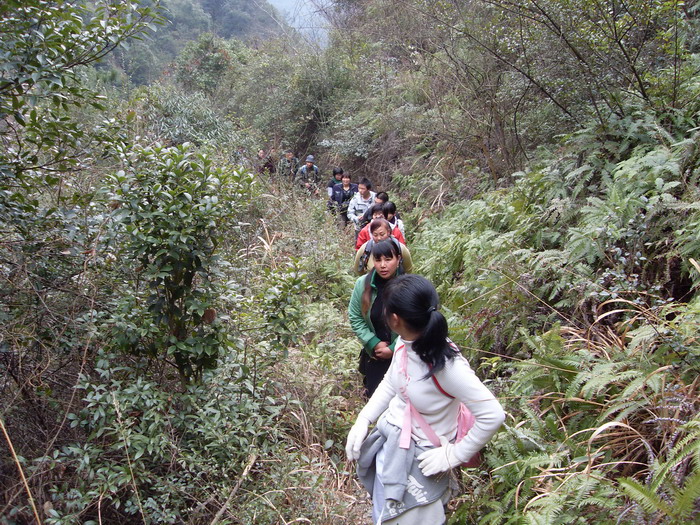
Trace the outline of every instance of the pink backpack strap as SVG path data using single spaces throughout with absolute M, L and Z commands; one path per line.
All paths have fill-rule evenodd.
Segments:
M 407 370 L 408 355 L 404 344 L 395 349 L 396 354 L 402 353 L 399 356 L 399 371 L 406 381 L 400 388 L 406 403 L 406 407 L 404 411 L 400 438 L 399 447 L 403 449 L 409 449 L 412 431 L 412 419 L 415 419 L 418 424 L 432 444 L 436 447 L 440 447 L 440 441 L 438 436 L 420 413 L 412 404 L 408 395 L 407 388 L 408 384 L 411 380 Z
M 415 419 L 422 430 L 431 443 L 436 447 L 440 447 L 441 445 L 439 438 L 432 428 L 420 413 L 412 404 L 408 395 L 407 387 L 411 379 L 407 372 L 408 354 L 405 345 L 401 344 L 394 350 L 399 359 L 399 372 L 405 378 L 405 383 L 399 388 L 404 397 L 406 404 L 403 417 L 399 447 L 403 449 L 409 449 L 412 431 L 412 419 Z M 456 441 L 460 440 L 466 435 L 470 428 L 474 425 L 475 419 L 464 403 L 460 403 L 457 424 L 457 432 Z M 432 378 L 436 386 L 441 393 L 449 398 L 454 399 L 454 397 L 446 392 L 441 386 L 434 374 Z
M 460 441 L 468 432 L 473 426 L 475 422 L 475 418 L 468 408 L 464 403 L 460 403 L 460 404 L 457 422 L 457 429 L 456 442 Z M 445 391 L 441 386 L 436 376 L 434 374 L 432 378 L 436 386 L 441 393 L 454 400 L 454 397 Z

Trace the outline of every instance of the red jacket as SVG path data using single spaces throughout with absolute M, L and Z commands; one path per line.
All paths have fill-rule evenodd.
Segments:
M 370 230 L 369 229 L 371 224 L 367 224 L 359 233 L 357 238 L 356 243 L 355 249 L 357 250 L 366 242 L 371 238 Z M 405 239 L 398 226 L 397 226 L 392 229 L 391 235 L 397 239 L 401 243 L 405 245 L 406 244 Z

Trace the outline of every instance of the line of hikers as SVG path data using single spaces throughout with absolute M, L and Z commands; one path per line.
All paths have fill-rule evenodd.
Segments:
M 358 276 L 348 305 L 348 317 L 352 328 L 362 345 L 359 358 L 359 370 L 363 377 L 364 394 L 368 401 L 348 434 L 346 448 L 348 460 L 357 462 L 357 475 L 371 496 L 373 505 L 372 520 L 375 525 L 441 525 L 445 523 L 445 507 L 453 492 L 451 469 L 461 466 L 481 467 L 478 452 L 499 429 L 505 417 L 502 407 L 491 392 L 482 383 L 449 337 L 446 319 L 439 310 L 439 299 L 433 284 L 423 277 L 411 273 L 413 265 L 406 243 L 404 225 L 386 192 L 376 193 L 367 177 L 354 184 L 343 168 L 334 168 L 326 186 L 329 212 L 337 216 L 342 227 L 354 226 L 356 251 L 353 270 Z M 313 155 L 308 155 L 302 167 L 292 151 L 286 151 L 276 164 L 260 150 L 260 172 L 291 178 L 312 195 L 321 196 L 320 174 Z
M 361 276 L 374 266 L 371 251 L 375 243 L 387 238 L 396 243 L 402 255 L 402 269 L 409 273 L 412 268 L 411 256 L 406 244 L 404 225 L 397 212 L 396 205 L 390 201 L 386 192 L 375 192 L 369 179 L 363 178 L 357 183 L 353 183 L 350 175 L 344 172 L 343 168 L 335 167 L 332 171 L 332 175 L 326 186 L 328 210 L 338 217 L 341 224 L 346 227 L 352 222 L 355 232 L 355 243 L 356 255 L 353 266 L 354 272 Z M 275 165 L 273 149 L 269 154 L 262 149 L 258 153 L 258 172 L 270 175 L 276 174 L 296 182 L 311 194 L 316 196 L 320 196 L 321 176 L 314 155 L 308 155 L 301 166 L 293 151 L 288 149 Z
M 345 226 L 353 224 L 355 231 L 355 250 L 354 271 L 359 275 L 349 300 L 348 315 L 352 329 L 362 344 L 359 361 L 367 403 L 347 436 L 346 451 L 349 461 L 357 461 L 357 475 L 373 499 L 373 523 L 387 525 L 445 524 L 445 507 L 453 493 L 451 469 L 461 466 L 481 467 L 479 452 L 501 426 L 505 415 L 498 401 L 477 377 L 448 335 L 447 323 L 439 309 L 439 301 L 435 288 L 427 279 L 411 273 L 413 265 L 406 243 L 404 225 L 386 192 L 375 193 L 367 177 L 354 184 L 341 168 L 335 168 L 327 186 L 329 210 L 337 215 Z
M 441 311 L 437 291 L 428 280 L 407 270 L 405 246 L 393 236 L 376 241 L 371 249 L 372 262 L 367 273 L 356 280 L 348 306 L 348 317 L 352 328 L 361 343 L 359 362 L 367 403 L 358 414 L 345 442 L 348 461 L 355 461 L 357 475 L 372 499 L 372 521 L 374 525 L 444 525 L 446 521 L 445 509 L 451 497 L 456 494 L 453 470 L 460 467 L 485 468 L 478 453 L 501 427 L 506 415 L 497 399 L 480 380 L 449 336 L 447 320 Z M 375 218 L 370 224 L 387 223 L 386 219 Z

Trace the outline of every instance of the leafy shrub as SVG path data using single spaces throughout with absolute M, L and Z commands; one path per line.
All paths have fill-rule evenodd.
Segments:
M 230 147 L 246 139 L 236 131 L 232 123 L 213 107 L 205 95 L 198 92 L 188 93 L 164 84 L 156 84 L 144 89 L 136 99 L 136 109 L 141 119 L 144 132 L 158 141 L 178 145 L 189 142 L 199 145 L 210 145 L 217 144 L 219 148 L 226 146 Z
M 124 351 L 153 358 L 173 359 L 183 381 L 198 380 L 204 369 L 215 367 L 224 336 L 222 326 L 216 319 L 217 298 L 222 292 L 216 280 L 222 277 L 217 251 L 227 225 L 232 225 L 236 207 L 244 207 L 246 200 L 239 198 L 252 181 L 246 172 L 227 172 L 213 166 L 209 157 L 197 153 L 188 145 L 173 148 L 153 147 L 136 147 L 124 156 L 125 169 L 118 172 L 113 178 L 116 202 L 119 206 L 115 214 L 117 232 L 123 233 L 124 254 L 138 274 L 131 294 L 126 295 L 114 319 L 116 342 Z M 142 279 L 147 288 L 139 286 Z
M 226 358 L 216 372 L 204 374 L 201 384 L 176 393 L 127 363 L 118 355 L 102 354 L 97 364 L 94 377 L 83 376 L 78 386 L 83 393 L 83 409 L 68 416 L 72 426 L 85 432 L 85 441 L 59 446 L 48 456 L 39 460 L 38 467 L 57 476 L 52 489 L 48 523 L 56 524 L 83 522 L 100 517 L 118 521 L 139 519 L 146 523 L 180 523 L 184 520 L 194 520 L 213 511 L 207 506 L 226 499 L 237 484 L 236 472 L 252 458 L 270 453 L 278 437 L 274 429 L 285 400 L 278 395 L 274 400 L 264 382 L 255 383 L 241 364 L 242 359 L 233 347 L 228 347 Z
M 177 81 L 188 91 L 201 91 L 211 95 L 217 88 L 223 75 L 232 70 L 237 73 L 245 66 L 246 58 L 243 47 L 234 40 L 226 41 L 210 33 L 203 33 L 196 41 L 187 43 L 177 59 L 175 68 Z

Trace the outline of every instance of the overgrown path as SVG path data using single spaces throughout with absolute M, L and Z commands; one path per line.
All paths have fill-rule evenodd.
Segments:
M 344 447 L 347 432 L 363 403 L 360 393 L 361 378 L 357 370 L 357 357 L 360 347 L 347 319 L 347 305 L 355 278 L 351 271 L 354 254 L 354 236 L 352 231 L 343 229 L 327 211 L 325 197 L 312 197 L 283 182 L 273 180 L 264 196 L 265 211 L 259 225 L 256 252 L 263 254 L 264 264 L 270 268 L 268 278 L 275 281 L 282 297 L 277 306 L 284 309 L 284 323 L 277 326 L 286 344 L 286 357 L 279 359 L 273 371 L 279 397 L 292 399 L 283 416 L 288 445 L 284 456 L 273 460 L 291 466 L 275 489 L 284 492 L 285 509 L 279 509 L 281 523 L 298 523 L 371 525 L 371 501 L 354 473 L 354 465 L 346 465 Z

